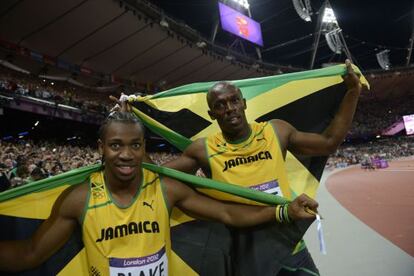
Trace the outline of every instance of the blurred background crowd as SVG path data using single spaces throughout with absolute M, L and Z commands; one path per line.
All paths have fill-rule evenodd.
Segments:
M 89 140 L 80 141 L 81 136 L 65 139 L 56 139 L 61 132 L 71 131 L 69 126 L 58 131 L 52 137 L 47 127 L 44 133 L 34 139 L 30 136 L 4 137 L 0 140 L 0 191 L 23 185 L 27 183 L 42 179 L 85 166 L 96 164 L 101 162 L 95 143 L 97 126 L 92 127 L 88 135 Z M 414 114 L 414 93 L 406 93 L 406 97 L 378 97 L 370 92 L 362 95 L 359 103 L 352 127 L 344 143 L 337 152 L 328 159 L 326 169 L 332 169 L 367 163 L 376 158 L 389 161 L 403 157 L 414 156 L 414 136 L 405 135 L 404 131 L 400 131 L 399 135 L 383 135 L 390 126 L 402 121 L 402 115 Z M 114 91 L 98 93 L 92 89 L 77 86 L 68 82 L 54 81 L 0 67 L 0 96 L 10 97 L 15 101 L 25 98 L 35 98 L 56 105 L 65 105 L 80 109 L 84 112 L 94 112 L 105 116 L 113 105 L 109 100 L 110 93 L 118 97 L 120 89 Z M 164 144 L 161 148 L 156 145 L 160 143 L 149 138 L 148 151 L 155 163 L 162 164 L 180 156 L 176 149 Z

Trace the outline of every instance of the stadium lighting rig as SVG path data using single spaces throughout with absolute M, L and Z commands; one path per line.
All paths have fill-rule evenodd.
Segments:
M 342 30 L 339 28 L 337 28 L 325 34 L 325 38 L 329 47 L 334 53 L 339 54 L 341 53 L 343 49 L 343 45 L 341 39 L 340 34 Z
M 304 21 L 309 22 L 311 21 L 311 17 L 313 14 L 310 2 L 310 0 L 292 0 L 295 9 L 298 14 Z
M 391 66 L 389 59 L 389 55 L 390 51 L 391 50 L 387 49 L 376 54 L 377 60 L 381 68 L 385 70 L 389 70 Z
M 338 25 L 338 23 L 334 13 L 333 9 L 329 7 L 325 7 L 324 12 L 323 19 L 322 17 L 322 22 L 326 24 L 333 24 Z
M 321 31 L 325 34 L 325 38 L 329 48 L 336 54 L 340 54 L 344 51 L 348 58 L 352 60 L 349 50 L 346 45 L 345 39 L 343 35 L 342 31 L 339 27 L 339 25 L 333 10 L 330 6 L 328 2 L 327 2 L 324 8 L 322 17 L 321 21 Z
M 321 35 L 324 34 L 327 43 L 330 49 L 336 54 L 340 54 L 344 52 L 347 58 L 351 60 L 352 63 L 354 63 L 352 56 L 348 48 L 342 31 L 339 26 L 337 19 L 333 10 L 329 2 L 329 0 L 325 0 L 324 4 L 320 7 L 318 14 L 319 14 L 317 24 L 315 29 L 315 33 L 313 45 L 313 49 L 311 57 L 310 65 L 310 69 L 313 69 L 315 63 L 316 53 L 319 46 L 319 40 Z
M 246 9 L 249 9 L 250 5 L 247 0 L 230 0 L 235 3 L 236 3 L 240 6 Z

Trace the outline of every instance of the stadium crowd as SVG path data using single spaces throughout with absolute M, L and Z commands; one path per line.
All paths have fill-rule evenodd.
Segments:
M 29 96 L 75 107 L 92 112 L 107 113 L 111 103 L 108 98 L 110 94 L 117 95 L 117 91 L 107 92 L 98 92 L 94 90 L 77 86 L 67 82 L 47 80 L 36 76 L 22 73 L 0 66 L 0 93 L 5 93 L 9 96 Z M 401 121 L 403 115 L 414 114 L 414 94 L 407 93 L 407 97 L 383 98 L 378 98 L 372 93 L 368 95 L 362 95 L 354 118 L 352 127 L 348 135 L 349 138 L 367 137 L 371 137 L 381 133 L 397 121 Z M 154 88 L 156 92 L 158 88 Z
M 401 137 L 386 138 L 384 139 L 371 141 L 367 143 L 355 144 L 351 145 L 347 144 L 342 145 L 335 154 L 330 157 L 327 162 L 326 167 L 331 169 L 336 168 L 340 168 L 363 163 L 376 158 L 380 158 L 388 161 L 399 158 L 411 156 L 414 156 L 414 136 L 399 136 Z
M 367 99 L 362 98 L 358 105 L 351 130 L 348 136 L 353 137 L 365 137 L 380 134 L 386 129 L 396 122 L 398 121 L 402 121 L 402 115 L 414 114 L 414 95 L 408 95 L 404 98 L 395 98 L 379 99 L 374 97 L 366 98 Z
M 49 142 L 37 143 L 22 140 L 17 143 L 4 142 L 0 140 L 0 191 L 13 187 L 23 185 L 30 182 L 46 178 L 52 176 L 74 169 L 100 162 L 100 156 L 96 150 L 88 146 L 83 147 L 68 145 L 59 145 Z
M 50 142 L 35 143 L 29 140 L 26 141 L 22 140 L 16 143 L 6 142 L 0 140 L 0 191 L 19 186 L 49 177 L 78 168 L 99 163 L 101 162 L 100 156 L 96 148 L 85 146 L 85 147 L 70 145 L 60 145 Z M 180 155 L 172 153 L 164 153 L 156 152 L 149 154 L 152 160 L 159 165 L 176 158 Z
M 0 92 L 8 96 L 16 97 L 21 96 L 27 96 L 49 101 L 59 104 L 63 104 L 92 112 L 97 112 L 104 113 L 108 111 L 109 101 L 109 94 L 105 92 L 99 92 L 89 89 L 73 85 L 63 81 L 57 81 L 49 80 L 32 75 L 18 72 L 0 67 Z
M 0 191 L 2 191 L 34 181 L 46 178 L 52 176 L 77 168 L 89 165 L 100 163 L 100 156 L 96 149 L 88 146 L 84 147 L 69 145 L 60 145 L 50 142 L 36 143 L 29 140 L 25 141 L 21 140 L 17 143 L 6 142 L 0 140 Z M 332 156 L 328 160 L 326 167 L 331 169 L 345 167 L 351 165 L 360 164 L 368 159 L 375 158 L 381 158 L 389 161 L 398 158 L 410 156 L 414 156 L 414 137 L 396 137 L 355 145 L 344 145 Z M 149 154 L 151 158 L 156 164 L 160 165 L 178 157 L 179 153 L 154 152 Z

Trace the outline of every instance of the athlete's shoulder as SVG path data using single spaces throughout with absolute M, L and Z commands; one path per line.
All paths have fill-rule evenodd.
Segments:
M 270 121 L 269 121 L 272 125 L 275 132 L 276 133 L 279 140 L 280 146 L 284 156 L 289 143 L 289 138 L 296 129 L 289 123 L 283 120 L 278 119 L 274 119 Z
M 269 120 L 268 123 L 269 123 L 275 127 L 278 128 L 293 128 L 293 126 L 286 121 L 285 120 L 277 119 L 271 119 L 273 120 Z
M 205 148 L 206 138 L 199 138 L 190 144 L 186 149 L 184 153 L 189 156 L 195 157 L 199 155 L 200 155 L 200 153 L 205 151 Z
M 256 133 L 258 132 L 262 132 L 265 129 L 272 126 L 272 125 L 270 121 L 266 121 L 258 122 L 254 121 L 249 124 L 249 125 L 252 131 Z
M 84 181 L 83 183 L 71 186 L 64 190 L 60 196 L 59 196 L 54 205 L 54 208 L 58 210 L 63 216 L 78 219 L 81 215 L 85 206 L 89 189 L 89 185 L 88 181 Z
M 207 138 L 203 137 L 204 138 L 199 138 L 194 141 L 191 145 L 191 146 L 198 147 L 204 146 L 205 142 Z

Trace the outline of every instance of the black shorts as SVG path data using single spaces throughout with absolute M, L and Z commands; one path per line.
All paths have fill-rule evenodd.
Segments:
M 315 265 L 311 256 L 306 247 L 294 255 L 290 256 L 283 261 L 282 269 L 280 271 L 276 276 L 319 276 L 319 271 Z
M 305 221 L 300 223 L 285 225 L 273 222 L 259 226 L 241 229 L 228 227 L 219 223 L 203 221 L 193 221 L 171 228 L 172 249 L 195 271 L 200 275 L 229 276 L 248 276 L 252 275 L 271 276 L 277 275 L 282 269 L 289 268 L 293 261 L 290 258 L 295 258 L 296 254 L 292 256 L 292 253 L 296 245 L 302 238 L 312 221 Z

